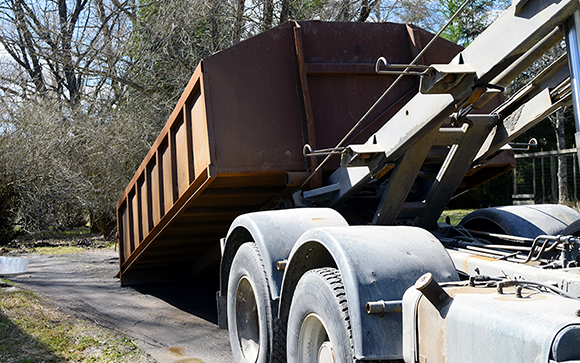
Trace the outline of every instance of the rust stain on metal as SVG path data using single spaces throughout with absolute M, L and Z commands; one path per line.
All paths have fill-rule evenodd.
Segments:
M 300 82 L 302 93 L 304 109 L 306 116 L 306 125 L 307 139 L 308 143 L 313 149 L 317 149 L 316 142 L 313 111 L 308 84 L 306 69 L 301 28 L 298 22 L 295 22 L 296 26 L 294 29 L 294 33 L 296 53 L 298 64 Z M 317 173 L 310 181 L 310 187 L 319 187 L 322 183 L 322 177 L 321 173 Z M 318 161 L 316 157 L 310 157 L 310 170 L 314 171 L 318 165 Z
M 164 128 L 117 204 L 120 257 L 120 276 L 123 283 L 172 269 L 180 276 L 190 267 L 202 264 L 196 271 L 201 271 L 219 262 L 219 254 L 209 253 L 219 247 L 219 238 L 225 236 L 232 221 L 239 214 L 270 208 L 297 188 L 313 166 L 301 153 L 306 141 L 319 148 L 333 148 L 393 81 L 395 77 L 374 74 L 371 66 L 379 56 L 386 56 L 394 63 L 406 63 L 412 60 L 409 35 L 406 25 L 395 24 L 299 22 L 299 28 L 292 22 L 288 22 L 205 59 L 199 65 Z M 394 90 L 345 142 L 362 143 L 404 105 L 402 99 L 416 94 L 418 79 L 408 78 L 398 84 Z M 461 50 L 457 45 L 442 40 L 422 57 L 425 63 L 447 63 Z M 412 29 L 412 43 L 419 47 L 433 36 L 420 29 Z M 322 173 L 329 173 L 338 166 L 338 158 L 322 167 Z
M 463 271 L 469 271 L 470 269 L 471 261 L 473 260 L 477 260 L 492 261 L 494 262 L 498 260 L 493 258 L 488 257 L 475 255 L 472 255 L 470 256 L 464 260 L 463 265 Z

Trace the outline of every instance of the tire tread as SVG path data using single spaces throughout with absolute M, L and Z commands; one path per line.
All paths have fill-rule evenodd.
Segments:
M 348 305 L 346 297 L 346 292 L 342 278 L 342 277 L 338 269 L 329 267 L 310 270 L 308 273 L 319 274 L 326 282 L 334 292 L 334 296 L 338 304 L 341 315 L 347 329 L 351 351 L 354 351 L 354 345 Z

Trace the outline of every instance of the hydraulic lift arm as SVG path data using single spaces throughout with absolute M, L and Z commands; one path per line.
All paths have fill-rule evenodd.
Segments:
M 526 67 L 538 58 L 562 37 L 562 25 L 569 19 L 567 27 L 574 29 L 573 15 L 580 6 L 578 1 L 531 0 L 514 4 L 497 20 L 447 65 L 433 65 L 421 75 L 420 91 L 396 114 L 363 145 L 350 145 L 342 150 L 341 165 L 328 179 L 324 186 L 295 195 L 295 200 L 312 205 L 339 206 L 364 186 L 388 173 L 389 177 L 372 224 L 393 224 L 402 214 L 413 219 L 413 224 L 427 228 L 432 228 L 440 214 L 475 160 L 483 159 L 490 156 L 518 135 L 560 107 L 570 102 L 570 88 L 567 84 L 567 70 L 561 61 L 550 68 L 550 72 L 543 72 L 539 81 L 519 97 L 519 103 L 511 100 L 491 115 L 469 115 L 474 107 L 479 107 L 510 82 Z M 405 203 L 406 198 L 430 150 L 433 145 L 447 146 L 449 151 L 425 199 L 421 202 Z M 568 52 L 578 52 L 578 47 L 568 45 Z

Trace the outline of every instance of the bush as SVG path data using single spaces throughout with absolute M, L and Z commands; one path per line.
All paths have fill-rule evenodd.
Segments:
M 15 215 L 14 211 L 15 201 L 15 193 L 13 189 L 12 183 L 8 182 L 5 177 L 0 177 L 0 246 L 8 244 L 15 236 L 14 226 L 15 228 Z

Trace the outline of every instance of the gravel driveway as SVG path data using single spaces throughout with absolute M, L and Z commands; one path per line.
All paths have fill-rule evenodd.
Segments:
M 227 332 L 218 328 L 216 324 L 216 310 L 215 295 L 217 288 L 217 270 L 204 275 L 204 280 L 185 284 L 141 285 L 133 287 L 121 287 L 118 279 L 114 277 L 118 271 L 118 255 L 114 250 L 96 249 L 68 255 L 30 255 L 29 269 L 27 273 L 10 277 L 11 281 L 47 297 L 60 309 L 68 314 L 89 319 L 105 327 L 120 331 L 158 362 L 222 363 L 233 362 Z

